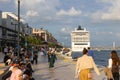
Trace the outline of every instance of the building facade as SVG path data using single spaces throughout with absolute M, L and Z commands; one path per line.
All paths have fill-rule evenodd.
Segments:
M 23 19 L 20 19 L 20 29 L 18 29 L 18 16 L 16 14 L 9 12 L 2 12 L 2 18 L 1 16 L 2 22 L 1 27 L 0 31 L 1 29 L 1 39 L 0 37 L 1 45 L 0 46 L 3 47 L 7 45 L 8 46 L 9 46 L 13 45 L 11 46 L 16 47 L 18 43 L 18 35 L 19 37 L 19 41 L 21 41 L 21 35 L 23 34 L 32 35 L 32 28 L 27 25 L 26 26 L 26 22 L 25 24 Z M 19 30 L 19 35 L 18 33 Z
M 50 42 L 56 44 L 57 44 L 57 40 L 53 37 L 51 33 L 50 34 L 47 30 L 39 29 L 41 30 L 37 29 L 34 29 L 26 23 L 25 22 L 24 20 L 20 18 L 20 25 L 19 27 L 21 28 L 18 28 L 18 16 L 15 14 L 11 12 L 4 12 L 0 11 L 0 49 L 4 50 L 2 49 L 6 46 L 11 46 L 16 47 L 18 46 L 18 42 L 19 41 L 21 46 L 27 46 L 27 36 L 29 36 L 33 37 L 33 35 L 34 35 L 43 42 L 47 42 L 46 43 Z M 18 36 L 19 36 L 19 40 L 18 40 Z M 24 35 L 24 39 L 23 37 Z
M 37 36 L 41 39 L 43 43 L 46 42 L 44 43 L 49 43 L 58 44 L 57 40 L 53 37 L 53 35 L 46 30 L 41 29 L 43 28 L 39 29 L 33 28 L 33 33 L 32 31 L 33 35 Z

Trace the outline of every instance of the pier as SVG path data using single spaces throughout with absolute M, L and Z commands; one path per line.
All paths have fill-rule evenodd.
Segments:
M 120 47 L 91 47 L 92 50 L 120 50 Z

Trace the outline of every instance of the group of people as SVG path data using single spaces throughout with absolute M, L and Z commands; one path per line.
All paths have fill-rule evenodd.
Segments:
M 38 58 L 39 52 L 42 52 L 46 57 L 43 58 L 47 58 L 48 56 L 48 60 L 49 66 L 48 66 L 50 69 L 55 67 L 54 66 L 55 61 L 57 58 L 55 53 L 56 49 L 52 48 L 49 48 L 48 50 L 43 47 L 37 48 L 39 47 L 35 47 L 31 50 L 27 50 L 27 52 L 25 48 L 21 48 L 20 51 L 19 56 L 15 54 L 14 49 L 10 48 L 12 49 L 7 48 L 9 47 L 5 47 L 4 50 L 4 55 L 5 53 L 4 60 L 4 64 L 5 62 L 6 66 L 9 66 L 9 70 L 8 68 L 2 75 L 2 77 L 3 75 L 2 80 L 34 80 L 34 77 L 33 79 L 32 74 L 34 71 L 32 68 L 32 64 L 38 64 Z M 9 64 L 8 62 L 9 60 Z
M 34 80 L 34 78 L 32 76 L 32 72 L 34 72 L 32 68 L 31 63 L 33 64 L 36 63 L 36 64 L 38 63 L 37 58 L 38 60 L 38 52 L 39 52 L 37 48 L 35 48 L 33 52 L 33 58 L 31 61 L 31 51 L 28 51 L 26 55 L 28 56 L 24 59 L 22 59 L 23 55 L 21 53 L 19 61 L 18 59 L 14 59 L 12 62 L 11 67 L 10 65 L 9 71 L 8 69 L 10 75 L 6 78 L 7 77 L 3 76 L 3 80 Z M 88 49 L 84 48 L 83 51 L 83 56 L 79 57 L 77 60 L 75 73 L 75 77 L 79 79 L 80 80 L 92 80 L 93 76 L 92 71 L 93 68 L 97 74 L 98 75 L 100 75 L 99 69 L 97 67 L 95 63 L 94 58 L 93 51 L 89 49 L 91 48 L 89 46 Z M 104 70 L 106 75 L 108 79 L 109 80 L 119 80 L 119 69 L 120 61 L 118 56 L 117 51 L 113 50 L 110 54 L 110 58 L 108 60 L 108 66 L 106 66 Z M 47 55 L 48 58 L 49 68 L 54 68 L 55 59 L 56 61 L 57 59 L 56 55 L 55 53 L 56 49 L 49 48 L 49 49 L 47 52 L 43 47 L 41 50 L 44 54 L 45 57 Z M 7 54 L 7 50 L 5 47 L 4 53 L 5 51 L 5 56 L 9 56 Z M 22 49 L 23 51 L 25 50 L 23 49 Z M 11 49 L 10 52 L 12 51 Z M 26 60 L 24 61 L 21 60 Z M 24 63 L 25 62 L 27 63 Z
M 25 61 L 23 61 L 20 59 L 16 58 L 10 65 L 6 71 L 2 74 L 2 80 L 35 80 L 32 75 L 33 71 L 29 58 L 28 60 L 26 57 Z
M 4 49 L 4 53 L 3 51 L 4 55 L 3 61 L 5 64 L 5 65 L 9 67 L 2 75 L 2 77 L 3 75 L 2 80 L 34 80 L 34 77 L 33 79 L 32 74 L 34 71 L 32 68 L 32 64 L 36 63 L 36 64 L 38 63 L 37 58 L 38 60 L 38 54 L 39 48 L 32 48 L 32 50 L 28 50 L 25 48 L 24 47 L 20 48 L 20 52 L 19 55 L 18 55 L 16 50 L 14 48 L 6 46 Z
M 79 79 L 80 80 L 92 80 L 93 76 L 92 72 L 90 71 L 93 69 L 94 67 L 94 69 L 98 76 L 99 75 L 100 75 L 99 69 L 97 67 L 94 61 L 94 57 L 93 52 L 94 51 L 90 50 L 90 46 L 88 49 L 84 48 L 83 51 L 83 56 L 79 57 L 77 60 L 76 66 L 75 77 Z M 108 59 L 108 65 L 109 66 L 105 67 L 105 73 L 107 77 L 108 80 L 119 80 L 119 67 L 120 63 L 119 65 L 120 61 L 117 53 L 114 49 L 113 51 L 111 51 L 110 55 L 110 59 Z

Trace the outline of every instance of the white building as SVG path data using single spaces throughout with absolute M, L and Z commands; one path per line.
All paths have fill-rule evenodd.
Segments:
M 87 48 L 90 47 L 90 35 L 89 31 L 88 31 L 84 28 L 83 30 L 80 25 L 79 27 L 78 25 L 78 29 L 74 29 L 76 30 L 72 31 L 71 36 L 71 47 L 73 52 L 76 52 L 84 50 L 83 49 L 83 48 Z
M 17 31 L 18 31 L 18 16 L 15 14 L 11 12 L 2 12 L 3 24 L 2 25 L 7 28 Z M 23 23 L 25 21 L 21 19 L 20 18 L 20 23 L 21 21 Z M 21 28 L 21 23 L 20 24 L 20 33 L 22 29 Z
M 18 32 L 20 32 L 19 35 L 21 36 L 22 34 L 26 36 L 27 35 L 32 35 L 32 29 L 29 25 L 28 27 L 28 23 L 27 25 L 24 20 L 21 18 L 20 19 L 20 26 L 18 30 L 18 17 L 15 13 L 9 12 L 2 12 L 2 28 L 4 28 L 0 30 L 4 31 L 2 33 L 2 39 L 0 40 L 4 41 L 1 43 L 10 45 L 17 44 L 18 38 Z M 20 36 L 20 40 L 22 40 L 22 39 Z
M 56 44 L 57 44 L 57 41 L 51 33 L 46 30 L 42 29 L 43 28 L 39 29 L 33 28 L 33 35 L 40 37 L 40 39 L 44 42 L 50 42 Z

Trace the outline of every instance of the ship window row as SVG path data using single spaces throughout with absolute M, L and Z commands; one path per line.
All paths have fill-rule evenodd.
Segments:
M 89 41 L 89 38 L 87 37 L 83 37 L 85 38 L 73 38 L 72 41 L 75 42 L 86 41 L 84 42 Z
M 76 43 L 73 45 L 89 45 L 86 43 Z
M 82 36 L 89 36 L 91 34 L 83 33 L 77 33 L 73 34 L 72 32 L 71 36 L 75 36 L 73 37 L 77 36 L 81 37 Z
M 72 36 L 88 36 L 90 34 L 75 34 Z
M 80 32 L 74 32 L 76 33 L 72 33 L 72 35 L 89 35 L 89 33 L 87 32 L 82 32 L 84 33 Z
M 89 36 L 75 36 L 72 38 L 89 38 Z
M 81 38 L 88 38 L 88 36 L 84 36 L 84 37 L 72 37 L 77 39 L 78 38 L 78 39 Z
M 71 41 L 74 42 L 90 42 L 88 41 Z
M 89 42 L 91 40 L 74 40 L 71 42 Z

